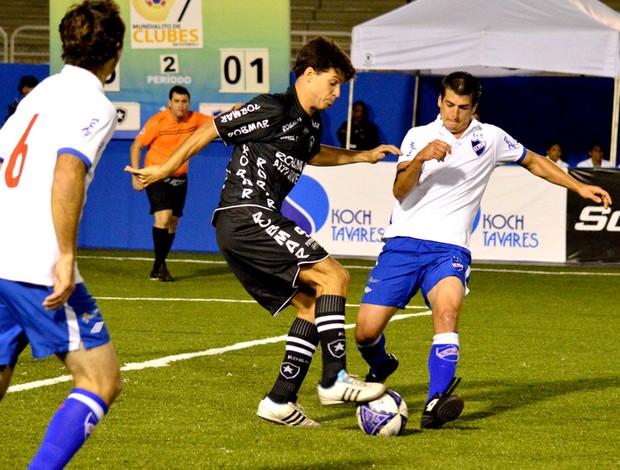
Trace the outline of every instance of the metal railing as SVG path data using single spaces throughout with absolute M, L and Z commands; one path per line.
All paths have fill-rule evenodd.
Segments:
M 9 43 L 9 39 L 7 34 L 5 30 L 1 27 L 0 28 L 0 36 L 2 39 L 2 48 L 3 58 L 2 62 L 7 62 L 8 57 Z
M 22 36 L 27 38 L 36 39 L 41 39 L 41 35 L 28 35 L 28 32 L 37 31 L 42 31 L 47 32 L 49 37 L 49 27 L 40 25 L 26 25 L 18 27 L 14 30 L 10 37 L 9 56 L 9 62 L 14 63 L 16 54 L 22 57 L 40 57 L 48 58 L 48 52 L 44 53 L 40 52 L 16 52 L 16 38 L 21 34 L 25 32 Z

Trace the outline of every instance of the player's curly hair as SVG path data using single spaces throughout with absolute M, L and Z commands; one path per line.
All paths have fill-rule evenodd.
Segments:
M 442 79 L 442 86 L 440 92 L 442 98 L 444 98 L 446 90 L 450 89 L 458 95 L 462 96 L 471 95 L 472 97 L 472 105 L 476 105 L 478 102 L 482 93 L 482 86 L 478 79 L 469 73 L 462 71 L 457 71 L 449 74 Z
M 60 23 L 59 28 L 62 44 L 62 58 L 66 64 L 73 65 L 95 72 L 116 55 L 118 51 L 122 49 L 125 26 L 116 3 L 111 0 L 87 0 L 82 3 L 72 6 L 67 12 Z
M 295 64 L 293 68 L 296 78 L 300 77 L 308 67 L 312 67 L 316 72 L 325 72 L 332 68 L 343 73 L 346 82 L 354 77 L 356 72 L 347 54 L 332 40 L 322 36 L 320 36 L 311 40 L 302 47 L 297 56 Z

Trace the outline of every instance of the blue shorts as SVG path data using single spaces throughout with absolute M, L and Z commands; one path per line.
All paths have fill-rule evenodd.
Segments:
M 387 240 L 378 258 L 376 266 L 370 272 L 361 302 L 369 304 L 385 306 L 395 306 L 403 310 L 419 289 L 423 295 L 426 305 L 430 307 L 427 296 L 434 286 L 444 278 L 453 276 L 459 278 L 467 291 L 467 284 L 470 272 L 471 254 L 467 249 L 455 245 L 429 241 L 406 237 L 396 237 Z
M 0 365 L 15 365 L 18 357 L 27 344 L 31 345 L 33 358 L 42 358 L 54 354 L 59 354 L 77 350 L 81 342 L 87 350 L 108 343 L 110 339 L 108 331 L 96 302 L 82 282 L 78 285 L 66 304 L 58 310 L 46 311 L 42 305 L 45 298 L 53 292 L 52 287 L 0 279 Z

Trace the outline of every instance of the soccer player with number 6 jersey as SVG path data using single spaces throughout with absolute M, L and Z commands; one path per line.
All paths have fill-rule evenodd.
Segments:
M 120 367 L 105 324 L 95 300 L 88 291 L 78 270 L 76 260 L 78 227 L 88 186 L 93 179 L 95 168 L 116 127 L 116 110 L 104 93 L 104 81 L 114 70 L 121 56 L 125 27 L 116 4 L 110 0 L 87 0 L 70 8 L 61 21 L 59 28 L 62 44 L 63 69 L 38 85 L 19 105 L 15 113 L 0 131 L 0 218 L 4 226 L 0 233 L 0 399 L 5 396 L 20 354 L 29 343 L 36 359 L 56 355 L 72 374 L 75 386 L 51 420 L 43 441 L 29 467 L 33 469 L 63 469 L 102 419 L 121 390 Z

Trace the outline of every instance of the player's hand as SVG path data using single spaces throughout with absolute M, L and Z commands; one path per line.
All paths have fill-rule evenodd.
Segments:
M 42 304 L 46 310 L 55 310 L 61 308 L 68 300 L 75 289 L 74 276 L 74 258 L 69 256 L 63 257 L 61 255 L 61 258 L 56 265 L 55 270 L 55 281 L 53 287 L 53 293 L 48 296 Z
M 434 140 L 428 144 L 417 154 L 415 158 L 422 161 L 426 161 L 434 159 L 439 161 L 443 161 L 447 155 L 447 154 L 451 153 L 451 146 L 445 142 L 438 140 Z
M 132 188 L 138 191 L 143 191 L 145 188 L 143 184 L 139 181 L 135 175 L 132 175 Z
M 580 196 L 584 198 L 592 200 L 595 202 L 602 204 L 605 209 L 612 204 L 612 200 L 608 192 L 601 188 L 597 186 L 587 185 L 583 185 L 579 191 Z
M 391 154 L 399 156 L 402 154 L 396 146 L 388 144 L 383 144 L 371 150 L 367 151 L 367 162 L 371 163 L 375 163 L 386 158 L 387 154 Z
M 147 167 L 139 169 L 136 169 L 130 166 L 125 167 L 124 171 L 131 173 L 133 175 L 133 179 L 136 179 L 144 188 L 166 177 L 159 172 L 160 165 L 152 165 Z

